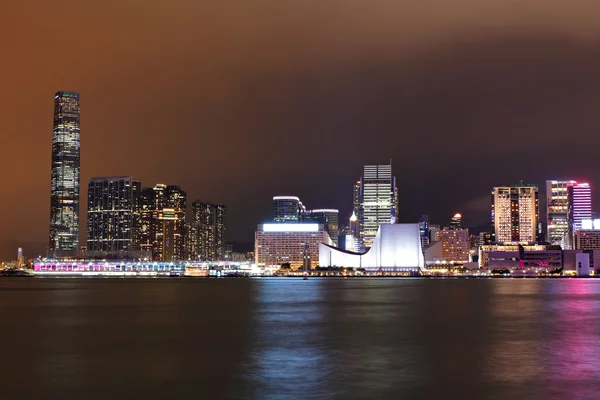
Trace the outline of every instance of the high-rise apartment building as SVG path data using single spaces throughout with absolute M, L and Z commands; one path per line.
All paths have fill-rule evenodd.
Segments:
M 192 204 L 192 223 L 195 229 L 196 239 L 196 248 L 191 250 L 194 254 L 194 259 L 205 261 L 210 261 L 223 260 L 225 256 L 226 242 L 225 244 L 226 220 L 226 206 L 197 201 Z
M 114 254 L 131 251 L 136 247 L 135 238 L 135 220 L 134 215 L 136 194 L 140 192 L 140 183 L 135 181 L 130 177 L 98 177 L 89 179 L 88 192 L 87 219 L 87 239 L 86 244 L 88 253 L 103 252 L 109 254 Z
M 546 181 L 547 219 L 547 239 L 550 244 L 557 245 L 562 244 L 565 237 L 569 232 L 568 203 L 568 188 L 577 182 L 570 180 L 567 181 L 553 180 Z
M 134 201 L 134 218 L 135 232 L 134 246 L 135 250 L 151 251 L 153 260 L 161 261 L 184 260 L 186 255 L 185 238 L 186 233 L 185 226 L 185 220 L 187 201 L 186 193 L 179 186 L 158 184 L 153 188 L 144 188 L 140 190 Z
M 79 205 L 80 183 L 80 102 L 78 93 L 61 91 L 56 93 L 54 99 L 54 117 L 52 147 L 50 216 L 49 243 L 49 253 L 57 256 L 66 255 L 74 255 L 78 249 L 79 243 Z
M 504 187 L 495 187 L 492 192 L 492 225 L 494 229 L 495 238 L 495 242 L 499 244 L 516 242 L 533 243 L 539 241 L 539 195 L 537 185 L 533 185 L 517 184 L 512 186 Z
M 316 209 L 314 210 L 307 211 L 305 219 L 306 221 L 315 222 L 321 224 L 329 235 L 336 246 L 338 242 L 339 230 L 339 210 L 333 209 Z
M 568 209 L 569 231 L 571 238 L 573 233 L 581 229 L 583 220 L 592 220 L 592 205 L 591 188 L 589 184 L 576 182 L 568 186 L 567 190 L 568 204 Z
M 368 165 L 364 167 L 363 176 L 360 182 L 360 201 L 359 212 L 360 234 L 361 244 L 363 248 L 370 248 L 376 235 L 378 229 L 381 224 L 392 224 L 396 223 L 397 197 L 396 179 L 392 175 L 392 169 L 391 165 Z

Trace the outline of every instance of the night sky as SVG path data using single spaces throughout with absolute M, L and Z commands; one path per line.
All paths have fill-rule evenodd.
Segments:
M 490 188 L 522 181 L 539 184 L 543 193 L 545 179 L 585 179 L 600 187 L 600 3 L 596 0 L 472 0 L 336 1 L 314 0 L 259 1 L 141 0 L 65 1 L 25 0 L 6 3 L 0 16 L 2 95 L 0 99 L 2 174 L 0 259 L 16 258 L 16 246 L 24 246 L 27 257 L 42 254 L 47 246 L 53 101 L 55 91 L 68 90 L 81 92 L 81 236 L 84 240 L 87 181 L 91 176 L 130 175 L 149 187 L 159 183 L 180 185 L 189 195 L 188 205 L 196 198 L 228 205 L 228 240 L 252 242 L 255 225 L 270 215 L 272 195 L 298 195 L 308 208 L 339 208 L 344 220 L 351 209 L 353 183 L 360 175 L 364 164 L 387 163 L 391 156 L 400 194 L 400 221 L 413 222 L 427 212 L 432 222 L 445 223 L 456 210 L 462 212 L 467 225 L 474 226 L 488 221 Z

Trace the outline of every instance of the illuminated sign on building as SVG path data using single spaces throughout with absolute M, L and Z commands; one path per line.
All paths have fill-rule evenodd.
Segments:
M 262 229 L 263 232 L 319 232 L 319 224 L 309 223 L 288 223 L 274 224 L 263 224 Z

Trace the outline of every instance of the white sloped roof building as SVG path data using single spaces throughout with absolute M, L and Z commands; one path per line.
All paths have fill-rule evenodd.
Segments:
M 424 269 L 424 259 L 420 241 L 419 224 L 384 224 L 380 225 L 371 248 L 366 253 L 355 253 L 339 249 L 324 243 L 319 243 L 319 266 L 324 267 L 333 266 L 359 268 L 363 268 L 369 271 L 415 271 Z

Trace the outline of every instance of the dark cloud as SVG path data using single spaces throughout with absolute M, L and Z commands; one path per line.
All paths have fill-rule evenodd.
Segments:
M 132 0 L 121 2 L 16 2 L 3 13 L 0 33 L 10 39 L 2 54 L 6 83 L 0 104 L 4 195 L 0 197 L 3 221 L 0 233 L 0 256 L 13 258 L 16 245 L 25 245 L 28 254 L 42 252 L 46 242 L 49 213 L 49 175 L 53 93 L 58 90 L 80 90 L 82 102 L 82 186 L 91 175 L 132 175 L 148 186 L 160 182 L 181 185 L 191 197 L 228 204 L 230 240 L 251 241 L 254 225 L 269 215 L 272 194 L 296 194 L 310 207 L 336 207 L 348 214 L 351 205 L 352 185 L 366 163 L 386 163 L 391 157 L 400 188 L 400 218 L 411 221 L 428 212 L 433 222 L 445 223 L 455 211 L 461 211 L 468 223 L 481 224 L 489 215 L 484 202 L 492 186 L 524 181 L 542 185 L 547 178 L 586 179 L 598 187 L 596 150 L 599 144 L 600 68 L 600 7 L 594 2 L 522 2 L 518 7 L 497 1 L 368 2 L 304 2 L 228 1 L 218 3 L 185 1 L 157 2 Z M 85 206 L 86 190 L 82 190 L 82 210 Z

